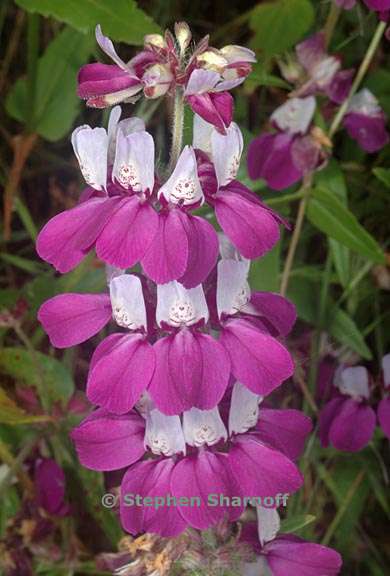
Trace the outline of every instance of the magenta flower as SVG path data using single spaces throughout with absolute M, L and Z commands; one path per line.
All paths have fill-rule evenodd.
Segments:
M 317 92 L 322 92 L 332 99 L 333 83 L 339 73 L 341 62 L 337 57 L 327 54 L 326 50 L 325 37 L 324 32 L 319 32 L 297 45 L 296 52 L 298 61 L 305 71 L 308 79 L 295 93 L 296 96 L 306 96 L 311 95 Z
M 35 462 L 34 475 L 34 479 L 36 494 L 36 500 L 38 505 L 51 515 L 63 516 L 69 513 L 69 506 L 65 501 L 65 476 L 63 471 L 54 460 L 45 458 L 46 459 L 40 459 Z
M 370 153 L 376 152 L 385 146 L 389 141 L 389 134 L 386 128 L 386 117 L 377 100 L 373 94 L 367 89 L 363 89 L 352 98 L 343 124 L 351 138 L 357 141 L 360 147 L 364 150 Z
M 83 66 L 80 71 L 78 93 L 81 98 L 86 99 L 89 106 L 102 108 L 122 102 L 134 102 L 142 92 L 146 98 L 157 98 L 174 92 L 177 86 L 183 86 L 186 100 L 193 110 L 223 133 L 232 120 L 233 100 L 228 91 L 242 83 L 251 70 L 251 64 L 257 61 L 252 51 L 243 47 L 230 45 L 219 50 L 209 47 L 207 37 L 200 42 L 190 57 L 183 58 L 191 41 L 191 33 L 185 22 L 175 26 L 176 40 L 169 31 L 163 36 L 156 34 L 146 36 L 143 50 L 126 64 L 119 58 L 110 39 L 102 34 L 100 26 L 96 26 L 96 40 L 103 51 L 110 57 L 114 64 L 110 65 L 96 63 Z
M 94 470 L 113 470 L 129 466 L 121 484 L 121 518 L 124 528 L 133 534 L 145 531 L 157 533 L 163 536 L 176 536 L 188 526 L 202 530 L 214 525 L 226 515 L 234 522 L 243 512 L 243 497 L 263 497 L 296 491 L 303 480 L 289 456 L 273 444 L 273 436 L 263 439 L 261 429 L 238 435 L 233 432 L 222 419 L 217 408 L 205 411 L 194 408 L 180 416 L 166 416 L 149 404 L 144 420 L 135 410 L 123 416 L 116 416 L 100 409 L 83 421 L 71 434 L 82 464 Z M 237 422 L 244 432 L 256 424 L 259 399 L 255 397 L 256 415 L 253 410 L 253 394 L 241 387 L 245 394 L 252 396 L 248 406 L 232 400 L 228 422 Z M 293 443 L 291 432 L 298 420 L 291 422 L 291 414 L 275 410 L 274 419 L 279 443 L 287 446 Z M 170 498 L 171 504 L 149 507 L 143 501 L 147 496 L 157 503 L 159 498 Z M 211 504 L 208 494 L 223 495 L 231 500 Z M 307 419 L 302 414 L 301 434 L 305 435 L 308 431 Z M 136 506 L 130 496 L 139 495 L 143 500 Z M 193 506 L 179 504 L 192 499 Z M 148 460 L 141 460 L 144 454 L 148 455 Z
M 377 413 L 379 423 L 385 435 L 390 439 L 390 398 L 388 394 L 388 391 L 390 387 L 390 354 L 386 354 L 382 359 L 383 377 L 383 382 L 385 390 L 385 395 L 380 402 L 378 406 Z
M 125 328 L 127 332 L 111 334 L 100 343 L 93 354 L 88 375 L 87 396 L 90 401 L 115 413 L 121 414 L 129 411 L 139 399 L 141 395 L 149 386 L 155 368 L 155 356 L 153 348 L 147 340 L 147 317 L 141 282 L 137 276 L 124 274 L 114 277 L 110 283 L 110 296 L 103 294 L 61 294 L 45 302 L 38 311 L 38 317 L 54 346 L 61 348 L 72 346 L 81 343 L 99 332 L 110 320 L 113 315 L 118 326 Z
M 296 536 L 288 534 L 278 534 L 280 527 L 280 518 L 276 509 L 257 506 L 258 523 L 248 523 L 243 525 L 241 539 L 251 545 L 258 557 L 256 562 L 246 564 L 242 576 L 256 576 L 260 574 L 272 573 L 273 576 L 336 576 L 340 572 L 342 564 L 341 556 L 331 548 L 306 541 Z
M 369 9 L 380 12 L 384 12 L 388 10 L 390 10 L 390 0 L 363 0 L 363 1 Z
M 314 96 L 309 96 L 305 98 L 292 98 L 275 110 L 271 117 L 271 121 L 278 132 L 272 133 L 265 133 L 251 141 L 248 151 L 248 170 L 250 178 L 254 180 L 263 178 L 271 189 L 282 190 L 291 186 L 303 178 L 304 174 L 312 171 L 319 167 L 324 161 L 324 156 L 320 142 L 310 132 L 311 123 L 315 111 L 316 103 Z
M 225 136 L 219 133 L 203 121 L 200 117 L 195 115 L 194 122 L 194 147 L 198 152 L 198 170 L 201 183 L 207 203 L 214 208 L 217 221 L 230 241 L 245 258 L 255 259 L 263 255 L 273 247 L 279 238 L 279 226 L 282 221 L 278 215 L 261 202 L 257 196 L 236 179 L 243 147 L 243 141 L 241 131 L 236 124 L 232 123 Z
M 374 410 L 367 403 L 370 395 L 368 373 L 365 367 L 357 366 L 346 368 L 340 367 L 336 372 L 334 381 L 335 393 L 333 397 L 324 407 L 321 412 L 319 421 L 321 442 L 323 446 L 333 445 L 336 449 L 349 452 L 354 452 L 363 449 L 370 441 L 373 435 L 376 423 L 376 418 Z

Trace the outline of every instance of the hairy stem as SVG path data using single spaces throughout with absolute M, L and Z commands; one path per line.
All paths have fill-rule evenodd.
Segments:
M 369 46 L 352 85 L 348 96 L 338 111 L 331 125 L 329 132 L 329 137 L 332 138 L 339 127 L 346 113 L 351 100 L 358 88 L 368 70 L 369 67 L 375 54 L 380 41 L 387 27 L 387 22 L 380 21 Z
M 170 154 L 169 167 L 169 171 L 172 172 L 176 164 L 180 154 L 182 146 L 183 135 L 184 113 L 184 101 L 183 92 L 181 88 L 177 88 L 175 93 L 173 117 L 172 133 L 172 137 Z

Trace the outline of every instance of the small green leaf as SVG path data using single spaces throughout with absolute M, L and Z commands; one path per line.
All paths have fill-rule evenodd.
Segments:
M 372 358 L 372 354 L 365 342 L 363 336 L 353 320 L 345 311 L 340 308 L 332 308 L 329 313 L 330 319 L 329 333 L 340 342 L 356 352 L 363 358 L 369 360 Z
M 19 348 L 8 347 L 0 350 L 0 371 L 18 380 L 27 385 L 36 387 L 41 393 L 45 393 L 47 397 L 52 401 L 60 401 L 65 405 L 73 393 L 74 389 L 74 384 L 72 376 L 63 364 L 56 359 L 36 351 L 33 357 L 29 351 Z
M 280 532 L 285 533 L 292 533 L 297 531 L 310 524 L 316 520 L 316 516 L 308 514 L 302 514 L 304 515 L 299 515 L 292 518 L 287 518 L 281 522 Z
M 383 183 L 384 183 L 387 188 L 390 188 L 390 169 L 386 169 L 377 167 L 379 168 L 374 168 L 373 171 L 374 175 Z
M 35 104 L 31 124 L 31 129 L 50 141 L 56 141 L 68 133 L 80 108 L 80 101 L 76 94 L 76 81 L 78 69 L 87 61 L 94 44 L 93 38 L 80 33 L 70 28 L 64 28 L 54 40 L 50 43 L 43 56 L 39 59 L 36 86 Z M 23 123 L 29 115 L 30 103 L 26 79 L 21 77 L 14 85 L 6 98 L 6 108 L 9 115 Z
M 42 271 L 42 266 L 39 262 L 35 261 L 16 255 L 9 254 L 3 253 L 5 254 L 1 254 L 1 259 L 5 262 L 32 274 L 40 274 Z
M 359 223 L 352 212 L 329 190 L 323 187 L 318 187 L 313 190 L 308 204 L 307 213 L 308 217 L 312 224 L 328 236 L 334 239 L 372 261 L 376 263 L 385 264 L 385 257 L 382 250 L 375 240 Z
M 273 249 L 260 259 L 253 261 L 250 270 L 250 284 L 254 290 L 261 290 L 278 292 L 279 288 L 280 256 L 281 243 L 278 243 Z
M 31 415 L 17 405 L 6 393 L 1 387 L 0 390 L 0 424 L 17 425 L 39 423 L 50 421 L 50 417 L 46 416 Z
M 251 14 L 250 21 L 250 27 L 256 34 L 252 40 L 252 46 L 263 51 L 267 57 L 277 54 L 280 54 L 289 49 L 298 41 L 299 41 L 310 28 L 314 21 L 314 11 L 310 0 L 276 0 L 278 1 L 262 3 L 254 8 Z
M 288 90 L 290 87 L 288 83 L 279 77 L 268 73 L 265 69 L 263 63 L 258 62 L 254 65 L 251 73 L 246 80 L 245 85 L 245 90 L 251 91 L 260 86 L 265 86 L 283 88 Z
M 93 31 L 97 24 L 101 24 L 104 34 L 115 40 L 137 45 L 141 45 L 145 34 L 160 33 L 160 28 L 147 14 L 137 7 L 136 0 L 17 0 L 17 4 L 26 10 L 32 12 L 37 12 L 45 16 L 51 16 L 60 21 L 65 23 L 82 32 Z

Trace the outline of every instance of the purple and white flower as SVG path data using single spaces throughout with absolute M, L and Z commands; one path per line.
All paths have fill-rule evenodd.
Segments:
M 370 153 L 376 152 L 385 146 L 389 141 L 389 134 L 386 128 L 386 117 L 375 96 L 367 89 L 363 89 L 352 97 L 343 124 L 351 138 L 357 141 L 360 147 L 364 150 Z

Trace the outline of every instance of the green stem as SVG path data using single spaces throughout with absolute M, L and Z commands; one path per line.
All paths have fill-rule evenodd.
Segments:
M 301 192 L 304 193 L 299 205 L 296 222 L 289 247 L 281 281 L 280 290 L 281 295 L 285 296 L 287 291 L 288 285 L 296 250 L 298 245 L 303 226 L 304 218 L 309 197 L 312 181 L 312 175 L 311 173 L 304 183 Z
M 340 15 L 341 13 L 341 8 L 334 3 L 333 2 L 324 28 L 325 38 L 325 43 L 326 49 L 329 45 L 332 37 Z
M 356 92 L 368 70 L 376 51 L 380 41 L 387 27 L 387 22 L 380 21 L 370 44 L 353 83 L 351 89 L 347 98 L 339 109 L 331 125 L 329 132 L 329 137 L 332 138 L 339 127 L 346 113 L 351 100 L 353 96 Z
M 182 147 L 183 134 L 184 114 L 184 101 L 183 92 L 181 88 L 177 88 L 175 93 L 173 117 L 172 136 L 170 155 L 169 166 L 169 171 L 172 172 L 176 164 L 180 154 Z
M 265 202 L 268 206 L 274 206 L 287 203 L 303 198 L 305 194 L 305 190 L 301 190 L 299 191 L 294 193 L 288 194 L 283 195 L 279 197 L 266 199 Z

